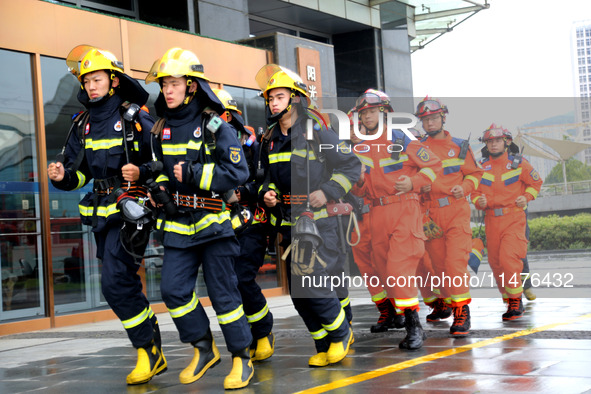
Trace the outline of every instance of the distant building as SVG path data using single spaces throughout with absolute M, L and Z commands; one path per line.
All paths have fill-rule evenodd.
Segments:
M 591 19 L 574 23 L 571 36 L 571 50 L 573 62 L 574 76 L 573 84 L 575 97 L 579 97 L 578 110 L 575 112 L 576 122 L 590 122 L 591 102 L 590 98 L 591 92 Z M 591 143 L 591 127 L 587 124 L 579 134 L 577 139 L 578 141 Z M 580 154 L 579 159 L 587 164 L 591 164 L 591 147 Z

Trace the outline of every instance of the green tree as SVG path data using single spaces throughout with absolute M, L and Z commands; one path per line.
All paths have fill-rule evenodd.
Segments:
M 588 180 L 591 180 L 591 166 L 585 164 L 575 158 L 571 158 L 566 161 L 566 174 L 568 182 Z M 544 181 L 545 184 L 549 184 L 562 183 L 564 182 L 563 174 L 562 163 L 558 163 L 551 171 Z

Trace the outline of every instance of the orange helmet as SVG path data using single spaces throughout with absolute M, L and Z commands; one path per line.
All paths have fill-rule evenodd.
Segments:
M 437 99 L 427 96 L 417 105 L 417 109 L 415 115 L 420 118 L 433 114 L 437 113 L 441 113 L 443 115 L 450 113 L 445 105 L 444 105 Z
M 392 112 L 394 111 L 390 103 L 390 98 L 383 92 L 378 90 L 372 89 L 367 89 L 356 101 L 355 110 L 360 112 L 365 109 L 375 107 L 380 108 L 380 112 Z

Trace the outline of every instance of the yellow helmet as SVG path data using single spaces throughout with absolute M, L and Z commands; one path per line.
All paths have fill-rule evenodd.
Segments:
M 276 64 L 267 64 L 259 70 L 255 78 L 256 81 L 263 93 L 264 98 L 268 100 L 268 91 L 273 89 L 282 87 L 302 93 L 304 96 L 309 97 L 306 86 L 299 75 L 292 71 Z
M 235 111 L 239 114 L 242 115 L 242 111 L 238 109 L 236 100 L 234 100 L 230 94 L 226 90 L 222 89 L 212 88 L 213 91 L 222 103 L 225 106 L 226 110 L 231 110 Z
M 153 82 L 159 82 L 161 77 L 170 76 L 175 77 L 190 76 L 209 81 L 209 79 L 204 76 L 204 67 L 199 61 L 196 55 L 193 52 L 176 47 L 170 49 L 159 59 L 154 62 L 145 80 L 146 84 Z
M 66 59 L 67 66 L 70 72 L 77 77 L 80 82 L 82 81 L 82 76 L 88 73 L 100 70 L 104 70 L 117 71 L 121 73 L 124 73 L 122 62 L 118 61 L 114 54 L 108 51 L 87 45 L 79 45 L 71 50 Z

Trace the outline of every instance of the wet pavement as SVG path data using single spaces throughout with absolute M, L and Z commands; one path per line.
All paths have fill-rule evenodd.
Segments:
M 369 333 L 369 326 L 375 323 L 378 314 L 365 289 L 352 289 L 354 343 L 347 358 L 340 363 L 324 368 L 312 369 L 307 366 L 307 361 L 314 351 L 313 343 L 287 296 L 269 298 L 269 307 L 275 316 L 276 352 L 269 360 L 255 363 L 255 373 L 250 386 L 235 392 L 252 393 L 334 392 L 338 393 L 395 392 L 504 392 L 591 393 L 591 296 L 588 278 L 591 259 L 585 254 L 549 258 L 545 255 L 531 257 L 532 269 L 537 272 L 554 267 L 554 272 L 573 272 L 579 292 L 586 293 L 588 297 L 562 297 L 564 289 L 535 289 L 539 299 L 524 302 L 526 311 L 523 318 L 510 322 L 502 322 L 501 315 L 507 309 L 491 288 L 473 289 L 473 293 L 491 293 L 491 297 L 475 297 L 470 306 L 472 318 L 471 334 L 465 338 L 449 338 L 450 319 L 436 323 L 424 323 L 428 308 L 421 308 L 421 320 L 428 337 L 422 349 L 412 352 L 398 350 L 398 344 L 404 336 L 404 329 L 375 334 Z M 42 392 L 47 393 L 148 393 L 223 392 L 223 379 L 230 369 L 231 361 L 212 309 L 207 307 L 214 335 L 222 356 L 222 363 L 210 370 L 197 382 L 185 386 L 179 383 L 178 375 L 192 359 L 193 349 L 180 342 L 169 314 L 158 314 L 163 337 L 163 349 L 168 362 L 168 370 L 145 385 L 127 386 L 124 379 L 135 365 L 136 352 L 129 344 L 120 322 L 116 320 L 0 337 L 0 393 Z M 552 299 L 539 296 L 545 293 L 553 294 Z M 488 265 L 482 265 L 482 272 L 486 272 Z

